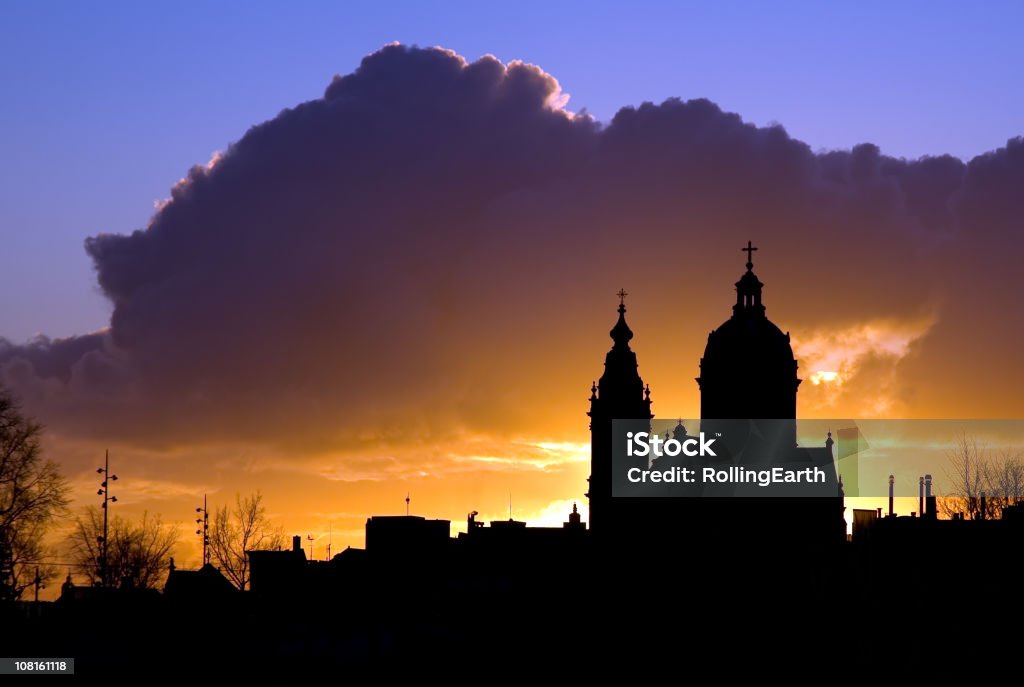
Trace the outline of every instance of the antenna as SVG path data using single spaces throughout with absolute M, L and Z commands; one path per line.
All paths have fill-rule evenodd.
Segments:
M 509 520 L 511 521 L 513 520 L 512 513 L 512 496 L 510 491 L 509 496 Z
M 313 546 L 314 538 L 311 534 L 307 534 L 307 539 L 310 543 L 310 553 L 309 560 L 312 561 L 313 559 Z
M 331 559 L 331 555 L 332 533 L 332 523 L 329 523 L 329 541 L 327 547 L 327 560 L 330 561 Z

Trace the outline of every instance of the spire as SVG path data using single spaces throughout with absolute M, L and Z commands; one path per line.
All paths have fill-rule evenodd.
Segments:
M 618 308 L 619 317 L 617 322 L 609 333 L 614 342 L 616 347 L 627 347 L 629 342 L 633 337 L 633 333 L 627 325 L 624 317 L 626 310 L 624 304 L 624 300 L 628 293 L 621 289 L 616 295 L 620 298 L 620 304 Z
M 581 520 L 581 516 L 577 509 L 577 505 L 574 501 L 571 513 L 570 512 L 568 522 L 564 523 L 563 527 L 574 529 L 583 529 L 583 525 Z
M 599 531 L 604 525 L 599 524 L 604 517 L 601 513 L 612 513 L 614 509 L 611 502 L 613 487 L 612 425 L 617 420 L 625 420 L 638 431 L 650 431 L 651 407 L 650 388 L 645 385 L 639 374 L 636 353 L 629 347 L 633 334 L 625 320 L 625 290 L 620 290 L 617 295 L 619 299 L 618 320 L 609 333 L 615 343 L 605 355 L 604 370 L 596 385 L 592 385 L 587 414 L 590 418 L 591 442 L 591 471 L 588 479 L 589 487 L 586 495 L 590 502 L 589 521 L 592 530 L 597 522 Z M 570 527 L 582 527 L 577 524 L 580 513 L 570 513 Z M 595 521 L 595 510 L 599 515 Z
M 752 241 L 748 241 L 748 245 L 740 250 L 747 253 L 746 271 L 736 284 L 737 298 L 736 304 L 733 308 L 735 317 L 743 315 L 764 316 L 765 309 L 761 302 L 761 292 L 763 285 L 753 272 L 752 253 L 759 248 L 752 246 Z
M 649 419 L 650 389 L 645 386 L 638 373 L 636 354 L 631 349 L 629 343 L 633 337 L 633 333 L 626 323 L 624 299 L 628 295 L 623 289 L 616 294 L 620 300 L 618 308 L 618 320 L 609 333 L 615 343 L 606 355 L 604 372 L 591 391 L 590 403 L 592 412 L 599 404 L 612 414 L 608 416 L 622 419 L 643 417 Z

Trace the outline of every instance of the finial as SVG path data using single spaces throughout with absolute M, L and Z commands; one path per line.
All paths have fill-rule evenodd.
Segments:
M 573 503 L 572 512 L 574 514 L 578 514 L 577 505 L 575 502 Z
M 646 401 L 650 401 L 650 388 L 649 384 L 645 386 L 644 395 L 645 393 L 645 399 Z
M 748 246 L 740 250 L 748 253 L 748 259 L 746 265 L 747 270 L 751 271 L 753 266 L 752 261 L 752 252 L 759 250 L 757 247 L 753 247 L 752 242 L 748 240 Z
M 628 295 L 623 288 L 616 294 L 620 299 L 620 304 L 618 308 L 619 317 L 617 323 L 609 333 L 611 337 L 617 346 L 628 346 L 628 342 L 633 338 L 633 333 L 629 328 L 625 321 L 625 316 L 626 309 L 624 305 L 624 298 Z

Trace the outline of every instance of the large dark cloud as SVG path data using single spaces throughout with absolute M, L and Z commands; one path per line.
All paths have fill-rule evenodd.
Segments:
M 557 432 L 582 417 L 588 382 L 600 369 L 616 289 L 628 286 L 643 371 L 668 401 L 688 402 L 705 333 L 727 316 L 733 281 L 743 267 L 739 246 L 751 237 L 763 246 L 757 261 L 771 316 L 796 332 L 851 326 L 871 319 L 914 320 L 932 316 L 935 329 L 919 343 L 919 358 L 933 365 L 963 345 L 937 337 L 966 310 L 979 328 L 985 311 L 1004 318 L 995 329 L 1004 337 L 1023 334 L 1014 289 L 977 275 L 1016 275 L 1024 181 L 1024 143 L 1019 139 L 966 164 L 949 156 L 898 161 L 866 143 L 848 151 L 815 152 L 777 126 L 758 128 L 702 99 L 623 108 L 607 126 L 564 110 L 558 82 L 536 67 L 485 57 L 471 64 L 446 51 L 390 46 L 366 58 L 354 73 L 333 79 L 322 98 L 298 105 L 255 127 L 208 165 L 194 167 L 144 229 L 88 239 L 100 286 L 114 307 L 109 331 L 67 340 L 0 345 L 0 379 L 59 432 L 165 446 L 232 440 L 317 448 L 439 441 L 459 432 L 502 434 Z M 985 351 L 985 332 L 978 331 L 971 352 Z M 978 385 L 978 375 L 964 373 L 960 383 Z M 914 399 L 940 393 L 916 386 Z

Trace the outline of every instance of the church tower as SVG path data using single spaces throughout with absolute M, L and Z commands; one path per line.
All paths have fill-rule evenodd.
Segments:
M 613 453 L 612 432 L 613 420 L 634 420 L 637 426 L 633 431 L 649 431 L 652 417 L 650 391 L 639 375 L 636 355 L 628 345 L 634 334 L 626 324 L 624 299 L 628 293 L 620 289 L 617 323 L 609 332 L 614 344 L 606 356 L 604 371 L 599 381 L 592 385 L 589 411 L 592 446 L 588 496 L 590 515 L 590 529 L 606 530 L 612 518 Z
M 723 420 L 775 420 L 752 427 L 779 449 L 788 450 L 796 446 L 796 393 L 801 380 L 797 376 L 797 362 L 794 356 L 788 333 L 784 333 L 766 317 L 762 296 L 763 284 L 753 272 L 752 253 L 757 250 L 748 240 L 746 271 L 736 283 L 736 300 L 731 317 L 709 335 L 704 355 L 700 362 L 700 375 L 696 380 L 700 388 L 702 429 L 706 432 L 725 427 Z M 733 434 L 738 423 L 733 423 L 730 429 Z

